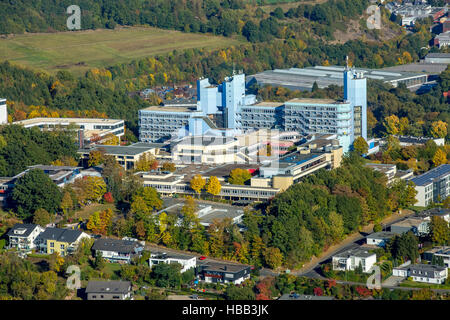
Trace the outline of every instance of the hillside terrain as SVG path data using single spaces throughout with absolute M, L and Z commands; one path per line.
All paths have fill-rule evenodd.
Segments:
M 187 34 L 177 31 L 160 29 L 149 27 L 121 27 L 114 30 L 102 29 L 71 32 L 44 33 L 17 35 L 10 35 L 0 40 L 0 61 L 5 60 L 53 74 L 60 70 L 67 70 L 79 75 L 94 67 L 99 68 L 151 56 L 157 54 L 164 54 L 176 50 L 182 50 L 191 48 L 206 49 L 215 49 L 241 43 L 242 42 L 231 38 L 191 33 Z

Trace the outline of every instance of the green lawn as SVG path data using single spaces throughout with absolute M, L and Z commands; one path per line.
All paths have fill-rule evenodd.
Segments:
M 69 32 L 45 33 L 17 35 L 6 38 L 0 39 L 0 61 L 7 60 L 36 69 L 46 71 L 53 74 L 60 70 L 67 70 L 80 74 L 93 67 L 102 67 L 163 53 L 190 48 L 199 48 L 212 49 L 226 47 L 240 43 L 239 41 L 231 38 L 166 30 L 148 27 L 123 27 L 113 30 L 105 29 Z
M 102 270 L 106 273 L 104 274 L 109 274 L 112 278 L 116 273 L 116 272 L 120 270 L 121 268 L 121 264 L 117 263 L 106 263 L 105 266 L 106 267 Z
M 400 286 L 403 287 L 425 288 L 436 289 L 450 289 L 450 283 L 438 285 L 439 284 L 431 284 L 419 282 L 417 282 L 410 280 L 405 280 L 401 282 Z

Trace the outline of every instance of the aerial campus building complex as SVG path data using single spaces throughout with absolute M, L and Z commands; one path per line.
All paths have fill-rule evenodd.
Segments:
M 152 106 L 139 111 L 139 137 L 141 142 L 161 142 L 174 137 L 199 136 L 233 137 L 237 134 L 260 129 L 276 129 L 282 131 L 294 131 L 304 135 L 317 134 L 335 134 L 345 153 L 349 151 L 354 140 L 360 136 L 367 140 L 367 82 L 364 72 L 346 67 L 344 73 L 344 100 L 318 99 L 293 99 L 284 103 L 272 102 L 258 102 L 255 95 L 245 95 L 245 75 L 241 73 L 225 78 L 223 83 L 219 85 L 212 85 L 208 79 L 201 79 L 197 81 L 197 104 L 189 104 L 166 106 Z

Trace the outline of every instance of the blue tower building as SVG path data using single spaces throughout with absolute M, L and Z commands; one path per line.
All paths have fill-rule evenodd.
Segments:
M 230 129 L 234 129 L 237 127 L 237 123 L 236 118 L 239 106 L 244 104 L 245 96 L 245 74 L 241 73 L 242 74 L 235 74 L 231 77 L 227 77 L 222 84 L 222 106 L 224 107 L 224 111 L 225 127 Z
M 348 67 L 348 56 L 347 58 L 347 66 L 344 72 L 344 99 L 350 102 L 352 110 L 352 118 L 353 130 L 351 140 L 352 143 L 357 138 L 361 136 L 367 141 L 368 140 L 367 133 L 367 80 L 362 72 L 357 72 Z

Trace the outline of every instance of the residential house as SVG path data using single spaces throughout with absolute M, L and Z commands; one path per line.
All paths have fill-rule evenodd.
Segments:
M 429 233 L 429 221 L 424 219 L 418 218 L 408 218 L 404 220 L 391 225 L 391 232 L 398 234 L 400 234 L 405 233 L 410 231 L 412 232 L 417 236 L 423 236 Z
M 130 281 L 89 281 L 85 291 L 87 296 L 87 300 L 124 300 L 131 299 L 131 295 L 132 287 Z
M 247 265 L 226 263 L 208 262 L 198 266 L 196 272 L 199 279 L 205 282 L 210 283 L 228 283 L 239 284 L 246 280 L 250 278 L 251 267 Z
M 393 237 L 397 234 L 396 233 L 383 231 L 382 232 L 378 232 L 374 233 L 371 234 L 366 237 L 366 243 L 369 245 L 375 245 L 381 247 L 385 247 L 386 243 Z
M 124 240 L 114 239 L 100 238 L 95 241 L 92 247 L 92 249 L 96 254 L 100 253 L 104 259 L 105 259 L 109 262 L 118 263 L 125 263 L 129 264 L 134 257 L 139 256 L 144 248 L 140 242 L 131 240 Z
M 415 264 L 406 266 L 393 268 L 393 275 L 403 277 L 412 277 L 413 281 L 437 284 L 443 284 L 448 276 L 448 272 L 447 267 L 442 267 L 434 265 L 418 264 Z
M 425 260 L 432 261 L 433 257 L 441 257 L 443 260 L 444 265 L 448 268 L 450 268 L 450 246 L 438 246 L 440 247 L 435 247 L 428 251 L 424 252 L 423 256 Z
M 149 261 L 149 265 L 151 269 L 155 265 L 162 263 L 171 264 L 177 263 L 180 264 L 182 268 L 180 272 L 182 273 L 187 271 L 196 267 L 196 262 L 197 260 L 195 256 L 186 255 L 184 254 L 165 252 L 152 252 Z
M 9 243 L 8 248 L 16 248 L 19 250 L 29 251 L 36 248 L 36 239 L 43 231 L 44 233 L 44 228 L 36 224 L 23 224 L 17 223 L 8 231 L 7 235 L 9 239 Z
M 75 251 L 78 245 L 82 239 L 86 238 L 90 238 L 90 236 L 82 231 L 78 230 L 55 228 L 47 228 L 44 232 L 39 235 L 36 241 L 41 253 L 51 254 L 55 252 L 59 253 L 61 256 L 65 256 Z
M 365 273 L 369 273 L 369 271 L 376 262 L 376 253 L 371 253 L 366 250 L 359 248 L 355 249 L 351 249 L 335 255 L 332 258 L 332 262 L 333 270 L 345 271 L 349 270 L 354 271 L 360 264 L 362 267 L 362 271 Z

